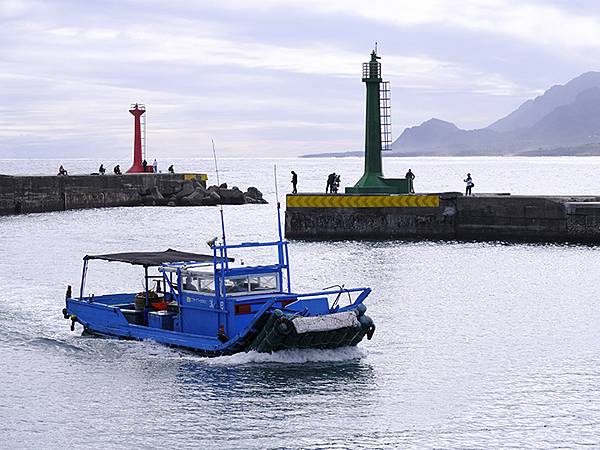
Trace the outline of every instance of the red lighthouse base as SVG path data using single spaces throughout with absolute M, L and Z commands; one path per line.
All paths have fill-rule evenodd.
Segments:
M 142 164 L 138 164 L 134 162 L 134 164 L 125 172 L 128 173 L 153 173 L 153 167 L 151 164 L 147 164 L 145 172 Z
M 134 164 L 125 172 L 128 173 L 142 173 L 144 172 L 143 167 L 141 164 Z M 150 173 L 152 170 L 152 166 L 150 166 Z

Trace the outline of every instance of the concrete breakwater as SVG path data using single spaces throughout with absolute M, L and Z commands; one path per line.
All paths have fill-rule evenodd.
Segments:
M 56 211 L 71 209 L 128 206 L 159 205 L 178 206 L 205 206 L 223 204 L 266 203 L 258 189 L 250 187 L 245 193 L 236 187 L 229 188 L 225 185 L 206 187 L 207 176 L 203 174 L 127 174 L 121 175 L 41 176 L 16 176 L 0 175 L 0 215 Z
M 333 195 L 311 194 L 287 195 L 285 233 L 287 238 L 323 240 L 334 239 L 416 239 L 503 240 L 600 243 L 600 197 L 590 196 L 526 196 L 503 194 L 491 194 L 466 197 L 459 193 L 450 193 L 415 195 Z

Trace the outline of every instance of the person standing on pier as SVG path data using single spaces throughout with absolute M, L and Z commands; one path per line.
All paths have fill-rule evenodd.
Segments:
M 295 171 L 291 171 L 292 177 L 291 181 L 293 189 L 292 190 L 292 194 L 297 194 L 297 183 L 298 179 L 297 175 Z
M 148 164 L 146 160 L 145 159 L 142 161 L 143 171 L 145 173 L 147 172 L 147 168 Z
M 468 196 L 472 195 L 471 191 L 475 184 L 474 183 L 471 177 L 471 174 L 467 172 L 467 176 L 465 180 L 464 181 L 466 184 L 466 188 L 465 195 Z
M 331 193 L 333 193 L 337 194 L 338 192 L 339 187 L 340 183 L 340 175 L 338 175 L 334 173 L 334 176 L 333 181 L 331 187 Z
M 413 173 L 410 168 L 404 177 L 408 180 L 409 188 L 410 193 L 414 193 L 414 190 L 413 181 L 415 177 L 414 173 Z
M 326 193 L 328 193 L 332 192 L 334 182 L 335 182 L 336 175 L 335 172 L 328 175 L 326 189 Z
M 156 159 L 154 159 L 152 166 L 153 164 L 153 171 L 154 173 L 158 173 L 158 164 Z

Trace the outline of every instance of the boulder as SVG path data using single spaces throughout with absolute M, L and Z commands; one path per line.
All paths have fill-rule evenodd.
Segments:
M 182 185 L 180 191 L 176 193 L 176 196 L 177 200 L 181 200 L 182 198 L 190 195 L 195 191 L 195 187 L 191 181 L 185 181 Z
M 245 202 L 244 194 L 238 189 L 219 189 L 219 194 L 221 198 L 221 204 L 244 204 Z
M 162 194 L 157 187 L 145 189 L 141 193 L 143 202 L 147 205 L 163 205 L 174 206 L 178 205 L 187 206 L 209 206 L 221 204 L 237 205 L 246 203 L 251 204 L 264 204 L 268 203 L 263 197 L 262 192 L 255 187 L 249 187 L 246 192 L 242 192 L 236 185 L 228 189 L 227 183 L 223 183 L 219 186 L 213 185 L 207 189 L 204 184 L 196 180 L 187 180 L 185 181 L 174 181 L 162 186 Z
M 206 196 L 204 193 L 199 190 L 195 190 L 194 192 L 189 195 L 184 197 L 179 200 L 180 205 L 185 206 L 200 206 L 204 205 L 204 200 Z
M 263 204 L 267 204 L 268 203 L 263 197 L 263 196 L 262 192 L 255 187 L 249 187 L 245 193 L 244 194 L 247 203 Z
M 193 183 L 195 190 L 195 192 L 199 192 L 203 194 L 204 196 L 208 196 L 209 194 L 209 190 L 208 190 L 201 184 L 196 181 L 193 182 Z
M 215 192 L 210 191 L 209 190 L 207 195 L 204 199 L 204 203 L 202 203 L 206 206 L 214 206 L 220 204 L 221 200 L 221 198 L 219 194 Z
M 244 195 L 245 203 L 248 204 L 256 204 L 260 203 L 260 202 L 252 197 L 251 197 Z
M 161 184 L 161 191 L 164 196 L 170 196 L 175 194 L 181 190 L 183 182 L 179 180 L 166 180 L 168 181 L 163 181 Z
M 145 205 L 152 206 L 162 205 L 166 204 L 166 200 L 160 192 L 156 186 L 148 190 L 148 194 L 143 196 L 143 201 Z

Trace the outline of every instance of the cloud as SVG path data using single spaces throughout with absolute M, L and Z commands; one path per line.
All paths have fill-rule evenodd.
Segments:
M 55 151 L 78 155 L 82 152 L 129 153 L 132 121 L 126 110 L 130 102 L 140 101 L 148 105 L 149 141 L 156 149 L 175 155 L 196 154 L 199 145 L 213 137 L 230 142 L 222 147 L 235 151 L 279 154 L 283 148 L 291 155 L 306 151 L 360 149 L 364 118 L 364 88 L 360 82 L 361 64 L 368 60 L 369 43 L 363 37 L 383 35 L 383 77 L 392 82 L 394 129 L 398 132 L 433 115 L 448 118 L 463 126 L 483 126 L 545 86 L 532 79 L 515 80 L 514 73 L 524 72 L 509 57 L 517 52 L 541 58 L 539 50 L 564 52 L 567 59 L 597 42 L 597 16 L 582 16 L 556 5 L 515 2 L 511 0 L 465 1 L 459 6 L 446 1 L 424 0 L 417 2 L 374 1 L 367 4 L 355 0 L 322 2 L 314 0 L 222 0 L 218 5 L 188 0 L 171 5 L 160 1 L 107 1 L 102 3 L 59 0 L 52 2 L 23 2 L 0 0 L 0 98 L 0 154 L 9 155 L 20 146 L 42 152 L 49 141 Z M 481 62 L 491 58 L 475 45 L 490 35 L 499 38 L 493 43 L 507 48 L 503 60 L 488 64 Z M 447 50 L 455 41 L 461 44 L 456 53 Z M 551 67 L 556 60 L 544 58 L 544 63 Z
M 3 0 L 0 3 L 0 19 L 12 19 L 24 16 L 24 15 L 30 11 L 31 7 L 31 3 L 26 1 L 14 0 Z
M 31 32 L 44 39 L 47 43 L 63 50 L 53 54 L 54 62 L 65 61 L 57 67 L 66 66 L 67 60 L 90 61 L 102 61 L 109 60 L 112 65 L 134 63 L 147 70 L 154 65 L 179 65 L 190 66 L 206 71 L 213 67 L 236 67 L 253 70 L 284 71 L 301 74 L 351 78 L 356 80 L 360 74 L 361 62 L 369 58 L 364 53 L 352 52 L 325 44 L 315 44 L 299 47 L 230 40 L 203 31 L 199 33 L 167 27 L 150 31 L 134 25 L 128 30 L 120 31 L 108 28 L 89 28 L 65 27 L 48 29 L 28 27 L 21 32 Z M 432 58 L 425 55 L 385 55 L 384 60 L 384 75 L 407 87 L 438 91 L 474 88 L 479 92 L 500 95 L 513 95 L 517 90 L 516 86 L 496 73 L 489 73 L 456 63 Z M 43 59 L 46 48 L 35 49 L 32 45 L 27 56 L 33 59 Z M 119 46 L 98 45 L 98 41 L 110 41 Z M 77 42 L 77 47 L 72 46 L 73 41 Z
M 583 9 L 578 13 L 571 12 L 563 5 L 513 0 L 464 0 L 459 3 L 440 0 L 399 1 L 395 0 L 375 0 L 368 2 L 357 0 L 330 0 L 326 2 L 319 0 L 224 0 L 223 4 L 231 8 L 247 8 L 280 9 L 286 6 L 312 10 L 317 13 L 329 15 L 340 14 L 351 14 L 375 21 L 389 23 L 404 27 L 428 24 L 436 24 L 456 27 L 488 33 L 504 35 L 544 46 L 551 45 L 563 49 L 581 49 L 598 46 L 600 42 L 600 18 Z

